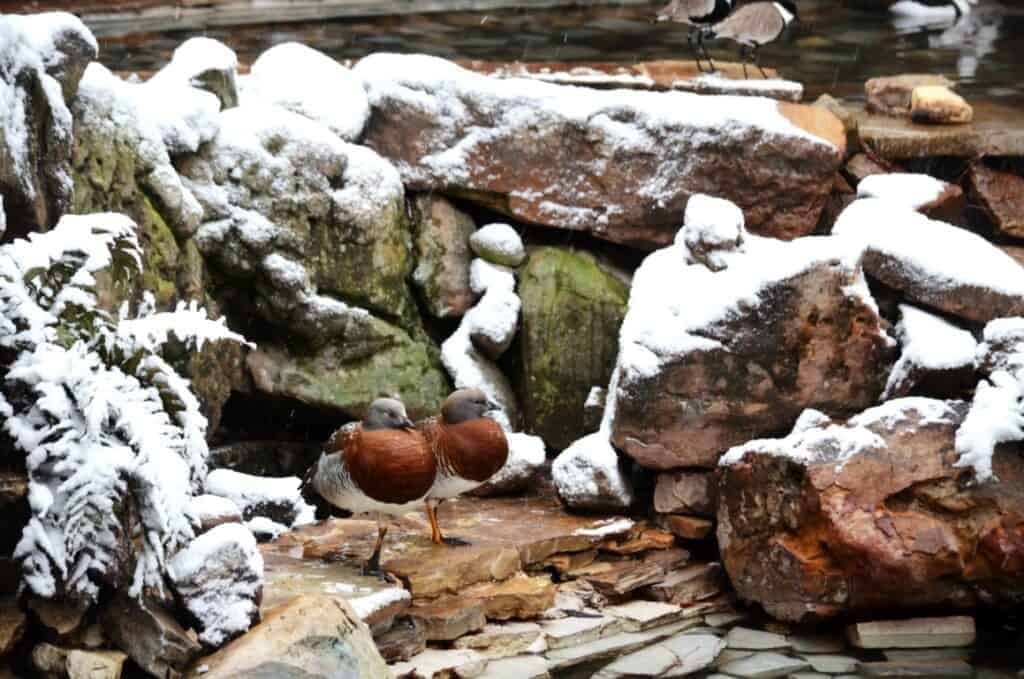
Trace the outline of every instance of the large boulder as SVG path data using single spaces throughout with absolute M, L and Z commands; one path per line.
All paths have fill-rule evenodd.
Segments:
M 998 480 L 979 481 L 971 467 L 959 466 L 953 440 L 968 408 L 964 402 L 905 397 L 872 408 L 843 423 L 815 411 L 806 411 L 788 438 L 753 441 L 730 451 L 723 459 L 717 532 L 723 563 L 740 597 L 761 604 L 770 615 L 786 621 L 807 621 L 879 610 L 970 607 L 983 603 L 1020 607 L 1024 597 L 1024 462 L 1018 446 L 1000 446 L 991 461 Z
M 624 275 L 603 264 L 590 253 L 562 247 L 543 247 L 532 250 L 520 276 L 518 292 L 522 300 L 521 371 L 521 391 L 525 428 L 543 438 L 549 446 L 561 450 L 583 435 L 583 408 L 593 386 L 608 384 L 618 350 L 618 331 L 625 313 L 629 290 Z
M 883 329 L 877 309 L 865 285 L 858 252 L 841 239 L 826 237 L 803 238 L 788 243 L 748 236 L 742 250 L 717 253 L 725 269 L 715 272 L 701 265 L 684 266 L 685 246 L 681 243 L 649 255 L 635 275 L 617 363 L 618 383 L 613 393 L 612 443 L 644 466 L 659 469 L 694 466 L 713 467 L 724 450 L 755 437 L 789 427 L 805 408 L 813 407 L 835 414 L 850 414 L 875 402 L 883 389 L 894 345 Z
M 276 677 L 292 679 L 329 679 L 337 677 L 348 677 L 364 679 L 388 679 L 391 675 L 375 645 L 369 629 L 340 597 L 303 595 L 271 611 L 258 626 L 216 653 L 197 662 L 187 676 L 194 678 L 213 679 L 232 679 L 238 677 Z
M 0 209 L 13 236 L 20 236 L 29 231 L 51 228 L 58 218 L 70 210 L 73 191 L 70 168 L 73 133 L 72 119 L 68 106 L 76 96 L 80 79 L 87 65 L 96 58 L 98 48 L 94 37 L 79 19 L 68 13 L 47 13 L 32 16 L 0 15 Z
M 827 110 L 752 97 L 707 96 L 678 92 L 595 91 L 519 79 L 500 79 L 469 72 L 443 59 L 412 55 L 377 54 L 361 60 L 353 70 L 364 80 L 372 112 L 363 141 L 396 164 L 406 185 L 415 190 L 449 192 L 512 216 L 518 221 L 587 232 L 604 239 L 650 249 L 670 243 L 690 194 L 713 191 L 736 202 L 745 211 L 750 228 L 758 232 L 787 238 L 813 231 L 845 152 L 843 125 Z
M 927 217 L 894 201 L 872 198 L 864 198 L 854 202 L 840 215 L 833 228 L 833 233 L 856 241 L 864 250 L 863 267 L 868 274 L 913 301 L 976 323 L 985 323 L 997 318 L 1024 314 L 1024 270 L 1006 253 L 976 234 Z

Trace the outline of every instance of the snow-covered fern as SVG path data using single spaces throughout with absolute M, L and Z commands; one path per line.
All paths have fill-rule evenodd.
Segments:
M 145 587 L 162 591 L 167 560 L 194 536 L 188 500 L 200 490 L 206 471 L 206 421 L 188 383 L 158 354 L 170 335 L 197 348 L 208 340 L 246 341 L 194 305 L 158 314 L 148 298 L 133 315 L 126 304 L 115 317 L 97 307 L 96 274 L 102 270 L 115 280 L 126 280 L 141 270 L 141 255 L 132 220 L 118 214 L 64 217 L 54 230 L 0 247 L 0 352 L 9 365 L 0 389 L 0 408 L 4 430 L 26 458 L 31 519 L 16 550 L 27 589 L 43 597 L 66 596 L 86 602 L 94 601 L 103 585 L 122 586 L 120 576 L 132 572 L 131 591 L 138 595 Z

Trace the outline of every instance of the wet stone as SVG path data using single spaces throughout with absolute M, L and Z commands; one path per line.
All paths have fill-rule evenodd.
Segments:
M 864 649 L 887 648 L 921 648 L 960 647 L 972 645 L 977 637 L 973 618 L 962 616 L 941 618 L 920 618 L 904 620 L 865 622 L 852 625 L 847 629 L 849 641 L 855 646 Z
M 415 606 L 409 609 L 409 615 L 418 620 L 423 624 L 425 636 L 428 641 L 451 641 L 475 631 L 482 629 L 486 623 L 484 612 L 484 607 L 480 601 L 459 602 L 455 599 L 447 602 L 435 605 Z
M 404 661 L 426 650 L 426 637 L 423 623 L 415 618 L 407 616 L 398 619 L 393 623 L 388 631 L 373 638 L 378 650 L 385 661 L 391 663 Z
M 431 597 L 446 593 L 457 593 L 469 585 L 508 578 L 520 568 L 519 552 L 511 547 L 468 546 L 454 550 L 440 549 L 390 560 L 385 563 L 386 570 L 395 574 L 405 581 L 414 597 Z

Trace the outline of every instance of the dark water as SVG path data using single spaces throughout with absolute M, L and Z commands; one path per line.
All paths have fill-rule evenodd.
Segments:
M 283 41 L 300 40 L 338 59 L 354 59 L 376 51 L 421 52 L 445 57 L 498 60 L 577 61 L 593 60 L 622 62 L 687 57 L 685 26 L 652 23 L 652 18 L 661 3 L 644 5 L 505 10 L 482 13 L 444 13 L 291 24 L 260 25 L 103 38 L 101 26 L 102 60 L 116 70 L 153 70 L 164 64 L 175 46 L 191 35 L 208 35 L 230 44 L 247 64 L 265 49 Z M 826 91 L 846 96 L 861 93 L 864 80 L 872 76 L 918 71 L 946 74 L 960 81 L 966 95 L 1024 100 L 1024 4 L 1005 5 L 996 0 L 982 0 L 979 8 L 959 21 L 935 25 L 898 25 L 886 12 L 872 13 L 843 7 L 838 0 L 801 0 L 801 22 L 791 39 L 763 49 L 763 63 L 779 68 L 783 76 L 804 81 L 810 97 Z M 716 58 L 735 58 L 735 48 L 725 43 L 711 50 Z

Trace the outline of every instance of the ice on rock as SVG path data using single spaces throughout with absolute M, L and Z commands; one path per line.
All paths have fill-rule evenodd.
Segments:
M 470 246 L 475 255 L 493 264 L 515 267 L 522 263 L 526 256 L 525 250 L 522 239 L 516 230 L 508 224 L 500 223 L 492 223 L 482 227 L 472 234 L 470 238 Z
M 865 177 L 857 186 L 857 196 L 864 198 L 875 198 L 893 202 L 917 210 L 937 200 L 947 189 L 947 183 L 924 174 L 908 173 L 895 173 L 891 174 L 881 174 Z
M 218 647 L 245 632 L 259 617 L 258 603 L 262 592 L 264 564 L 255 539 L 249 529 L 239 523 L 227 523 L 215 527 L 192 541 L 170 560 L 168 571 L 175 590 L 200 630 L 199 640 L 209 647 Z
M 252 65 L 249 77 L 245 81 L 242 97 L 243 104 L 259 101 L 277 105 L 323 124 L 345 141 L 358 141 L 369 118 L 369 104 L 360 79 L 344 66 L 320 52 L 301 44 L 292 42 L 277 45 L 262 53 Z

